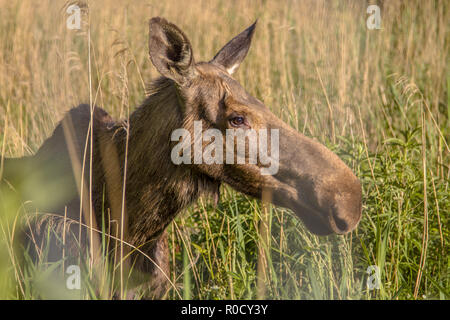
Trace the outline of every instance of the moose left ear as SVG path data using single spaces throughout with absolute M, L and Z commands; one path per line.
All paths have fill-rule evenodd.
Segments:
M 150 20 L 149 27 L 149 52 L 152 63 L 163 76 L 169 78 L 182 85 L 195 75 L 195 64 L 191 45 L 185 34 L 175 25 L 160 17 L 155 17 Z
M 253 36 L 257 21 L 255 21 L 252 25 L 235 37 L 224 46 L 215 56 L 211 61 L 224 67 L 230 75 L 234 73 L 246 56 L 250 47 L 251 41 Z

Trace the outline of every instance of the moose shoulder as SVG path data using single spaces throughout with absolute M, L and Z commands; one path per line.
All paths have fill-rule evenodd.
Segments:
M 230 41 L 208 62 L 196 62 L 190 42 L 186 36 L 178 27 L 162 18 L 156 17 L 149 21 L 149 53 L 151 61 L 162 76 L 152 82 L 149 95 L 126 121 L 116 122 L 102 109 L 84 104 L 72 109 L 57 126 L 52 136 L 46 140 L 34 156 L 17 159 L 4 159 L 2 182 L 2 189 L 17 196 L 36 211 L 51 214 L 53 220 L 72 220 L 68 230 L 82 243 L 93 245 L 101 230 L 140 250 L 131 253 L 129 259 L 150 287 L 152 297 L 162 297 L 167 290 L 168 250 L 165 229 L 177 214 L 203 194 L 217 195 L 222 182 L 245 194 L 258 198 L 265 192 L 270 192 L 273 203 L 291 209 L 314 234 L 325 235 L 333 233 L 344 234 L 354 229 L 361 218 L 361 186 L 359 181 L 347 166 L 332 152 L 322 145 L 299 133 L 275 116 L 263 103 L 246 92 L 232 76 L 248 53 L 256 24 L 252 25 Z M 196 123 L 201 123 L 201 131 L 214 129 L 217 134 L 223 134 L 223 151 L 237 153 L 239 148 L 224 137 L 229 130 L 249 131 L 276 130 L 279 147 L 276 172 L 272 174 L 261 174 L 265 164 L 260 159 L 235 163 L 190 161 L 175 164 L 171 157 L 175 142 L 170 139 L 175 130 L 182 129 L 194 136 Z M 55 239 L 50 242 L 50 259 L 59 260 L 64 249 L 66 255 L 77 257 L 77 247 L 68 240 L 63 243 Z M 42 242 L 51 241 L 39 233 L 40 223 L 34 222 L 24 232 L 32 247 L 40 248 Z M 208 141 L 200 141 L 201 147 L 206 149 Z M 247 161 L 250 154 L 246 148 L 244 155 Z M 34 256 L 39 257 L 39 250 L 35 250 Z M 199 142 L 192 138 L 191 145 Z

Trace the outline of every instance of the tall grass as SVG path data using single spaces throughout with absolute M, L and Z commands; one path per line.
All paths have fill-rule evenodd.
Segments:
M 367 30 L 367 1 L 191 1 L 182 5 L 177 1 L 90 1 L 84 5 L 82 30 L 66 29 L 67 3 L 60 1 L 20 1 L 0 0 L 0 149 L 5 156 L 31 155 L 51 133 L 57 123 L 69 108 L 91 100 L 118 118 L 126 117 L 145 97 L 145 83 L 158 75 L 147 57 L 148 18 L 161 15 L 179 25 L 190 38 L 197 61 L 209 60 L 223 44 L 258 18 L 258 26 L 249 55 L 236 76 L 243 86 L 294 128 L 320 141 L 341 156 L 363 182 L 363 216 L 358 229 L 349 235 L 320 238 L 312 235 L 287 210 L 266 206 L 224 186 L 220 203 L 216 208 L 204 198 L 177 218 L 169 228 L 173 285 L 167 298 L 222 299 L 261 298 L 294 299 L 450 299 L 449 195 L 450 73 L 448 69 L 450 7 L 447 1 L 381 1 L 381 30 Z M 25 272 L 19 269 L 12 253 L 11 235 L 15 212 L 10 212 L 1 222 L 0 297 L 5 298 L 50 298 L 45 266 L 33 265 Z M 380 289 L 368 290 L 366 269 L 372 265 L 380 267 Z M 107 298 L 117 295 L 108 288 L 102 296 L 90 288 L 75 297 L 88 298 Z

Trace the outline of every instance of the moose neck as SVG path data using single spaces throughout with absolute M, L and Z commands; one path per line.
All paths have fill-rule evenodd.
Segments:
M 194 201 L 205 192 L 216 192 L 219 184 L 206 176 L 193 170 L 187 166 L 176 166 L 171 160 L 170 156 L 171 152 L 170 139 L 172 131 L 181 127 L 183 122 L 180 112 L 180 102 L 174 84 L 168 79 L 159 79 L 152 86 L 150 95 L 138 109 L 130 115 L 127 160 L 126 198 L 128 219 L 129 233 L 133 237 L 129 240 L 133 243 L 142 243 L 158 237 L 169 223 L 174 219 L 179 212 Z M 122 132 L 121 143 L 122 146 L 126 137 Z

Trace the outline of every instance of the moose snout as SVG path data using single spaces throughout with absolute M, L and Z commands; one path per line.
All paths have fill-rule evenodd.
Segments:
M 274 193 L 274 203 L 291 209 L 307 228 L 311 232 L 317 235 L 345 234 L 355 229 L 361 219 L 362 203 L 362 187 L 360 181 L 348 166 L 333 152 L 317 141 L 307 137 L 284 124 L 280 124 L 280 160 L 278 173 L 274 177 L 275 182 L 273 187 Z
M 362 203 L 362 189 L 359 181 L 351 172 L 350 176 L 342 177 L 340 181 L 332 186 L 332 192 L 328 194 L 328 201 L 326 200 L 324 204 L 325 207 L 323 211 L 329 212 L 328 217 L 329 226 L 334 233 L 341 234 L 345 234 L 355 229 L 361 219 Z
M 332 179 L 325 179 L 326 181 L 319 179 L 314 180 L 309 178 L 305 179 L 301 179 L 301 185 L 297 190 L 298 197 L 296 201 L 292 202 L 286 201 L 284 205 L 292 209 L 295 213 L 303 222 L 310 232 L 317 235 L 344 234 L 348 233 L 356 228 L 361 218 L 362 210 L 362 188 L 359 181 L 348 168 L 343 176 L 338 177 L 337 175 Z M 282 205 L 283 201 L 277 201 Z

